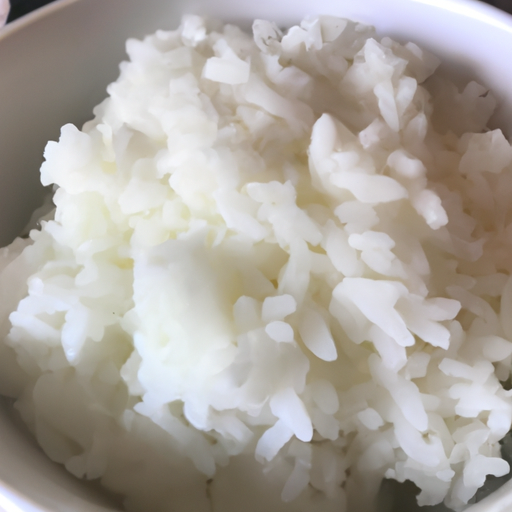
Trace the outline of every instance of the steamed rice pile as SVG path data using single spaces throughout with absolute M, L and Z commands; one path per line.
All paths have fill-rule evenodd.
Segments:
M 445 503 L 457 511 L 466 506 L 488 475 L 503 476 L 510 468 L 500 455 L 500 442 L 512 425 L 512 391 L 507 390 L 512 356 L 512 148 L 500 131 L 485 128 L 496 102 L 482 86 L 472 82 L 461 92 L 448 82 L 432 75 L 439 61 L 415 45 L 375 39 L 373 28 L 331 17 L 308 19 L 283 34 L 275 24 L 259 20 L 253 24 L 254 38 L 235 28 L 187 16 L 177 31 L 160 31 L 142 41 L 129 40 L 120 76 L 83 130 L 64 125 L 59 143 L 49 142 L 41 172 L 42 184 L 55 186 L 54 209 L 26 239 L 19 239 L 1 252 L 1 391 L 17 399 L 16 406 L 47 454 L 79 478 L 100 479 L 104 486 L 124 496 L 127 511 L 370 511 L 382 479 L 411 480 L 420 488 L 419 505 Z

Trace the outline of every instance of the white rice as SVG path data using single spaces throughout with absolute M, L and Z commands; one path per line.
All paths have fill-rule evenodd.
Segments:
M 0 253 L 0 392 L 16 398 L 16 406 L 47 454 L 79 478 L 100 479 L 105 487 L 122 495 L 128 511 L 371 511 L 382 478 L 412 481 L 420 488 L 419 505 L 445 503 L 457 511 L 465 507 L 488 475 L 503 476 L 510 468 L 501 457 L 499 442 L 512 427 L 512 393 L 501 384 L 509 379 L 512 356 L 512 148 L 501 132 L 485 128 L 496 102 L 483 87 L 472 82 L 462 92 L 434 74 L 438 60 L 415 45 L 375 38 L 373 28 L 331 17 L 308 19 L 283 34 L 274 23 L 256 20 L 253 38 L 236 28 L 187 15 L 178 30 L 129 41 L 119 77 L 82 131 L 69 124 L 62 128 L 60 141 L 48 143 L 40 176 L 44 185 L 53 185 L 55 209 L 27 239 L 18 239 Z

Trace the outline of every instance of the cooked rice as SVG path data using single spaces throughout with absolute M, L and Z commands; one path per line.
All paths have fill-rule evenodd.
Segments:
M 488 475 L 503 476 L 510 468 L 500 455 L 500 442 L 512 425 L 512 392 L 506 389 L 512 358 L 512 207 L 512 148 L 501 132 L 485 128 L 496 103 L 490 93 L 473 81 L 461 92 L 434 73 L 439 60 L 411 43 L 403 45 L 386 38 L 377 40 L 373 28 L 333 17 L 307 19 L 284 34 L 274 23 L 256 20 L 253 38 L 234 27 L 187 15 L 177 30 L 126 42 L 130 61 L 121 64 L 121 74 L 82 131 L 69 124 L 62 128 L 60 141 L 47 143 L 41 183 L 54 186 L 54 209 L 26 239 L 18 239 L 0 253 L 1 392 L 17 399 L 16 406 L 49 457 L 80 478 L 99 479 L 105 487 L 124 496 L 129 511 L 302 511 L 370 511 L 383 478 L 412 481 L 420 488 L 419 505 L 445 504 L 459 511 L 469 502 Z

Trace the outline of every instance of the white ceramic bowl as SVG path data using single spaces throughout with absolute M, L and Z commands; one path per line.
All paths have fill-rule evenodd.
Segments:
M 474 78 L 492 89 L 500 104 L 491 124 L 501 127 L 510 139 L 512 131 L 512 17 L 476 0 L 259 0 L 255 2 L 236 0 L 60 0 L 8 25 L 0 34 L 0 244 L 4 245 L 12 240 L 25 224 L 43 194 L 37 180 L 45 141 L 58 138 L 59 127 L 69 121 L 79 125 L 90 117 L 93 106 L 104 98 L 106 85 L 117 77 L 118 63 L 124 58 L 124 40 L 130 36 L 140 37 L 159 28 L 174 28 L 184 12 L 210 15 L 248 27 L 255 17 L 272 19 L 283 25 L 291 24 L 310 14 L 331 14 L 350 18 L 375 25 L 380 35 L 389 35 L 401 40 L 412 40 L 443 58 L 443 71 L 462 81 Z M 93 486 L 78 482 L 46 458 L 12 415 L 8 400 L 0 402 L 0 511 L 13 512 L 107 512 L 121 509 Z M 472 508 L 470 512 L 505 512 L 512 509 L 512 481 Z

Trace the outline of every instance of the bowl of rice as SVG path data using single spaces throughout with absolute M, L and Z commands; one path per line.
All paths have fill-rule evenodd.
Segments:
M 469 0 L 379 0 L 246 2 L 194 0 L 60 0 L 0 30 L 0 212 L 0 460 L 0 511 L 151 512 L 331 512 L 453 511 L 504 512 L 511 509 L 512 343 L 512 67 L 512 17 L 481 2 Z

